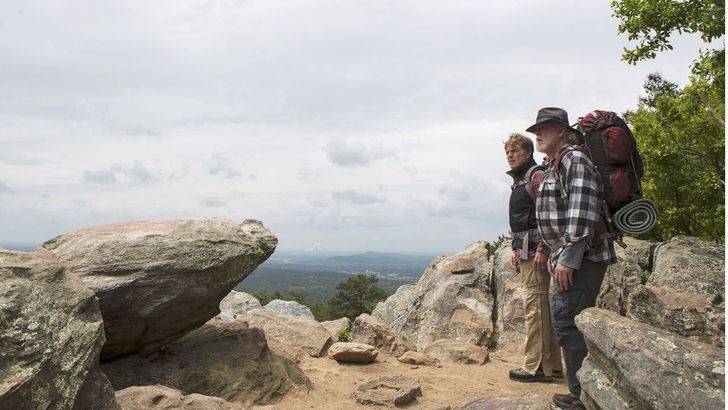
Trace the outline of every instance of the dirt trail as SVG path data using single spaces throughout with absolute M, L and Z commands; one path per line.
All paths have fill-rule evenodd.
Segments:
M 372 409 L 378 407 L 359 405 L 350 397 L 358 384 L 378 376 L 401 374 L 421 380 L 423 395 L 405 408 L 435 409 L 464 404 L 477 398 L 507 396 L 520 397 L 535 393 L 548 400 L 553 393 L 564 393 L 568 391 L 564 379 L 558 379 L 552 383 L 518 383 L 508 379 L 508 370 L 519 366 L 522 356 L 508 351 L 491 352 L 491 361 L 481 366 L 446 364 L 439 368 L 422 366 L 417 367 L 400 363 L 393 357 L 381 354 L 375 362 L 367 365 L 341 364 L 329 358 L 308 358 L 300 363 L 300 367 L 311 380 L 313 387 L 311 391 L 299 390 L 288 393 L 281 401 L 273 405 L 256 408 L 261 409 Z

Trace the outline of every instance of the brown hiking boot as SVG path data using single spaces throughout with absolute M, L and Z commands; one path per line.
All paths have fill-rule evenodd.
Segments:
M 522 382 L 553 382 L 553 377 L 544 375 L 543 370 L 539 367 L 535 375 L 530 374 L 521 368 L 513 369 L 509 371 L 509 378 L 512 380 Z

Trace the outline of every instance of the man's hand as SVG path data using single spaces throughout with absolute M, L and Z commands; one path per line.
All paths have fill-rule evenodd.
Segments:
M 517 270 L 519 266 L 520 262 L 521 255 L 521 251 L 522 250 L 518 249 L 513 251 L 510 261 L 510 265 L 515 269 Z
M 573 269 L 565 266 L 559 263 L 556 267 L 555 271 L 552 275 L 559 290 L 564 291 L 568 290 L 572 286 L 574 282 L 573 277 Z
M 540 251 L 536 251 L 534 259 L 534 268 L 535 268 L 537 272 L 544 272 L 546 271 L 546 267 L 548 263 L 548 255 L 547 255 L 543 252 L 539 250 Z

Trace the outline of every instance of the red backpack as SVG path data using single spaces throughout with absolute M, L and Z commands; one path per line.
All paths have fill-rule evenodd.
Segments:
M 640 181 L 644 174 L 644 167 L 642 159 L 637 149 L 636 141 L 625 121 L 613 112 L 596 110 L 579 119 L 578 128 L 584 138 L 584 144 L 593 163 L 601 175 L 604 188 L 603 198 L 612 215 L 625 205 L 642 197 L 643 193 Z
M 587 153 L 598 171 L 602 180 L 604 190 L 601 199 L 601 208 L 604 219 L 597 229 L 598 237 L 605 237 L 610 241 L 615 241 L 623 247 L 627 246 L 621 240 L 620 230 L 613 219 L 614 214 L 629 203 L 642 199 L 643 193 L 640 182 L 644 172 L 644 167 L 642 159 L 637 150 L 636 141 L 626 123 L 614 112 L 596 110 L 579 119 L 577 126 L 582 135 L 571 141 L 575 145 L 572 149 Z M 566 152 L 554 159 L 552 166 L 555 173 L 560 162 Z M 656 218 L 656 209 L 652 222 L 647 229 L 653 225 Z M 642 215 L 639 220 L 646 220 Z

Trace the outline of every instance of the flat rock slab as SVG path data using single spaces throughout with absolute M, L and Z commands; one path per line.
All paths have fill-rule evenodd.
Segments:
M 576 317 L 576 325 L 583 334 L 590 352 L 577 375 L 582 387 L 582 401 L 591 408 L 643 408 L 670 409 L 674 408 L 709 409 L 722 409 L 725 405 L 725 373 L 724 350 L 676 334 L 625 318 L 607 310 L 588 308 Z
M 429 345 L 424 349 L 424 353 L 431 357 L 438 359 L 443 362 L 462 364 L 474 364 L 481 365 L 486 363 L 489 358 L 489 352 L 486 348 L 468 343 L 446 340 L 439 340 Z
M 422 352 L 408 351 L 396 359 L 400 362 L 407 364 L 440 367 L 441 365 L 439 360 L 428 355 Z
M 123 410 L 169 410 L 173 409 L 206 410 L 241 410 L 245 407 L 240 403 L 232 403 L 218 397 L 213 397 L 195 393 L 187 395 L 178 390 L 161 385 L 152 385 L 150 386 L 134 386 L 126 388 L 116 392 L 116 399 Z
M 234 287 L 272 254 L 277 244 L 277 238 L 259 221 L 248 220 L 239 225 L 225 219 L 207 218 L 192 218 L 175 220 L 127 222 L 86 228 L 59 236 L 43 244 L 42 248 L 53 252 L 68 269 L 81 277 L 82 281 L 98 296 L 105 329 L 106 341 L 101 354 L 102 360 L 123 356 L 136 352 L 149 353 L 177 339 L 208 321 L 219 313 L 219 303 Z
M 73 407 L 103 409 L 117 407 L 114 401 L 114 392 L 108 379 L 98 370 L 100 353 L 104 340 L 103 323 L 97 300 L 94 295 L 75 274 L 66 270 L 52 254 L 42 251 L 27 253 L 0 249 L 0 409 L 69 409 Z
M 338 362 L 363 363 L 369 363 L 375 360 L 378 354 L 378 350 L 373 346 L 360 343 L 336 342 L 328 349 L 328 356 Z
M 422 395 L 420 381 L 401 375 L 395 375 L 393 376 L 385 376 L 374 379 L 359 385 L 354 393 L 354 397 L 357 403 L 368 405 L 394 406 L 404 405 L 414 401 L 417 397 Z
M 536 395 L 521 397 L 498 397 L 478 399 L 470 402 L 462 406 L 454 408 L 457 410 L 542 410 L 551 410 L 552 406 L 545 398 Z

